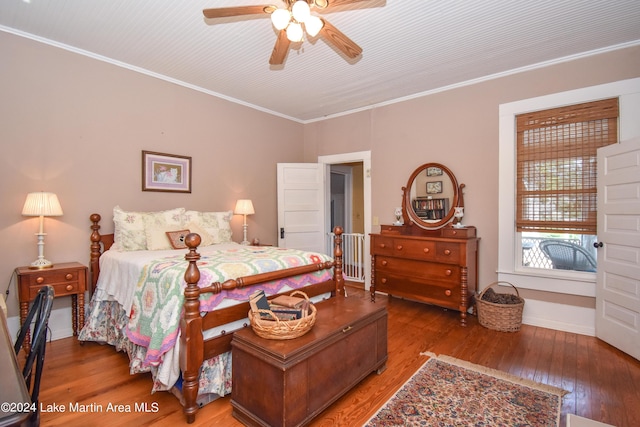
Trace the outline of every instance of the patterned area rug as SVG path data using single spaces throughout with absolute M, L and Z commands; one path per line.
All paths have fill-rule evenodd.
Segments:
M 429 353 L 430 358 L 372 418 L 365 425 L 366 427 L 383 426 L 512 426 L 558 427 L 562 397 L 566 392 L 560 389 L 515 377 L 509 374 L 480 366 L 446 356 L 436 356 Z

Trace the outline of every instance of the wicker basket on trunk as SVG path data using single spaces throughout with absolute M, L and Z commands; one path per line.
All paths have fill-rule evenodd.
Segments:
M 309 332 L 315 323 L 317 310 L 314 305 L 310 302 L 308 315 L 299 319 L 291 320 L 280 320 L 272 311 L 268 310 L 249 311 L 248 315 L 252 329 L 259 336 L 263 338 L 281 340 L 291 339 L 299 337 Z M 294 291 L 291 295 L 299 294 L 309 301 L 308 297 L 304 292 L 298 291 Z M 261 318 L 261 313 L 269 314 L 269 319 L 265 319 Z
M 476 303 L 478 314 L 479 323 L 483 326 L 490 329 L 505 332 L 514 332 L 519 331 L 522 323 L 522 315 L 524 304 L 524 299 L 520 297 L 517 288 L 511 283 L 502 281 L 498 281 L 487 286 L 476 298 Z M 483 300 L 485 293 L 495 285 L 504 284 L 511 286 L 515 290 L 515 294 L 494 294 L 503 297 L 507 297 L 508 303 L 500 303 Z

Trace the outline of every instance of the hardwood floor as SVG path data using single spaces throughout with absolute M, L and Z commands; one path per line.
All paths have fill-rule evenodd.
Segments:
M 447 355 L 565 389 L 569 392 L 563 399 L 561 426 L 565 425 L 566 414 L 573 414 L 620 427 L 640 427 L 640 362 L 595 338 L 524 325 L 518 333 L 504 333 L 489 330 L 479 325 L 476 317 L 470 316 L 467 328 L 459 326 L 457 313 L 436 307 L 404 300 L 379 296 L 377 300 L 388 305 L 388 335 L 389 357 L 386 371 L 380 375 L 372 374 L 321 414 L 310 426 L 360 426 L 428 359 L 421 351 Z M 42 407 L 52 410 L 41 414 L 41 423 L 45 426 L 185 425 L 181 405 L 171 394 L 163 392 L 150 394 L 151 382 L 149 375 L 128 375 L 128 356 L 116 352 L 112 347 L 89 343 L 82 346 L 73 337 L 48 343 L 40 398 Z M 206 425 L 237 426 L 242 425 L 232 417 L 229 396 L 206 405 L 198 412 L 194 426 Z M 349 297 L 369 298 L 364 291 L 349 286 Z M 122 405 L 121 410 L 132 410 L 107 412 L 109 404 Z M 56 412 L 54 405 L 64 408 L 66 412 Z

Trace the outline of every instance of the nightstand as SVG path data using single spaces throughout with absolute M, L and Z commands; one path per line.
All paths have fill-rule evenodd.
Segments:
M 87 267 L 76 262 L 58 263 L 51 268 L 39 269 L 33 269 L 26 266 L 16 268 L 20 309 L 20 320 L 22 325 L 27 316 L 30 302 L 35 298 L 40 288 L 46 284 L 54 287 L 54 297 L 72 296 L 72 317 L 73 335 L 77 336 L 78 328 L 84 326 L 84 294 L 87 289 Z M 25 350 L 30 351 L 30 338 L 28 333 L 25 342 Z

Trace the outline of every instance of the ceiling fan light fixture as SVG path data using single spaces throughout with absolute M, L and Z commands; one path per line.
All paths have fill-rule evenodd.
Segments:
M 282 30 L 286 28 L 289 23 L 291 19 L 291 13 L 286 9 L 276 9 L 271 15 L 271 20 L 274 27 L 278 30 Z
M 291 22 L 288 27 L 286 31 L 287 37 L 291 42 L 298 42 L 302 41 L 303 36 L 303 32 L 301 24 L 295 22 Z
M 318 17 L 314 16 L 310 16 L 304 23 L 306 32 L 309 36 L 314 37 L 317 35 L 324 25 L 322 20 Z
M 291 12 L 295 20 L 300 23 L 304 23 L 310 16 L 310 8 L 308 4 L 305 0 L 298 0 L 292 5 Z

